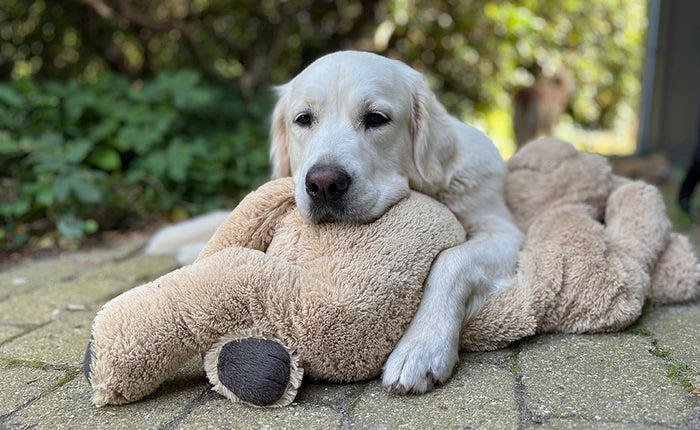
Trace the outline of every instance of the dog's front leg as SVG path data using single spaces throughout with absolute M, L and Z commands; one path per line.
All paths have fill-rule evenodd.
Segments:
M 463 244 L 443 251 L 436 260 L 427 279 L 421 304 L 411 323 L 384 366 L 383 384 L 390 392 L 405 393 L 424 393 L 438 383 L 444 383 L 450 376 L 458 360 L 459 336 L 463 322 L 476 314 L 482 307 L 484 302 L 489 295 L 506 284 L 514 272 L 517 255 L 523 236 L 515 226 L 506 220 L 492 224 L 486 229 L 474 234 Z

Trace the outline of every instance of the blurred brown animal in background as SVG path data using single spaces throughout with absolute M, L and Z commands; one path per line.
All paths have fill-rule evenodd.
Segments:
M 516 143 L 518 149 L 535 138 L 552 135 L 552 130 L 565 110 L 574 91 L 574 80 L 570 70 L 563 68 L 552 77 L 545 77 L 538 71 L 535 81 L 531 86 L 522 88 L 515 93 L 514 102 L 513 128 L 515 133 Z
M 543 136 L 551 136 L 553 129 L 566 109 L 574 92 L 575 86 L 573 75 L 569 69 L 562 67 L 553 77 L 545 77 L 539 68 L 535 70 L 535 81 L 531 86 L 520 88 L 514 95 L 513 127 L 515 135 L 517 150 L 530 141 Z M 671 176 L 671 164 L 662 154 L 658 153 L 643 155 L 619 156 L 608 156 L 614 172 L 619 175 L 635 179 L 641 179 L 653 184 L 662 184 Z M 700 173 L 696 174 L 700 179 Z M 700 167 L 696 170 L 700 172 Z

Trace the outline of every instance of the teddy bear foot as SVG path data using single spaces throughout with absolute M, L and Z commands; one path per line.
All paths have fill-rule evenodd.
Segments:
M 260 407 L 271 406 L 284 406 L 290 404 L 294 399 L 303 377 L 303 370 L 298 363 L 298 356 L 279 341 L 263 337 L 253 337 L 237 338 L 227 337 L 222 339 L 209 350 L 205 357 L 205 370 L 214 390 L 232 400 Z

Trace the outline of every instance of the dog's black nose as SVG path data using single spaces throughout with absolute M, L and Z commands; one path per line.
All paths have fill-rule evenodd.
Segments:
M 351 183 L 351 177 L 345 170 L 336 165 L 314 165 L 307 173 L 305 180 L 306 192 L 313 200 L 322 203 L 326 203 L 339 200 L 343 195 L 347 193 Z

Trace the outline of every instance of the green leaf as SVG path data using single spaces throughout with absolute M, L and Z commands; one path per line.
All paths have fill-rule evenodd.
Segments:
M 58 221 L 56 226 L 59 233 L 62 237 L 71 238 L 79 238 L 83 237 L 83 222 L 71 214 L 67 214 L 62 216 Z
M 109 117 L 103 119 L 89 129 L 88 137 L 92 140 L 98 142 L 103 140 L 111 136 L 119 129 L 120 123 L 119 119 L 114 117 Z
M 35 82 L 29 79 L 20 79 L 16 80 L 13 80 L 12 83 L 15 89 L 24 95 L 33 94 L 38 92 L 39 88 Z
M 54 194 L 53 189 L 45 188 L 41 190 L 36 194 L 36 201 L 40 206 L 45 207 L 49 207 L 53 204 L 54 200 Z
M 59 177 L 54 180 L 53 185 L 53 192 L 54 196 L 57 201 L 62 202 L 66 200 L 70 194 L 72 186 L 70 178 Z
M 121 162 L 121 158 L 118 152 L 115 149 L 98 147 L 90 154 L 89 159 L 90 163 L 91 163 L 98 168 L 107 171 L 111 171 L 120 170 L 122 165 Z
M 39 142 L 42 146 L 41 150 L 53 151 L 60 150 L 60 149 L 64 142 L 64 138 L 60 133 L 53 131 L 49 131 L 42 133 L 39 137 Z M 55 156 L 55 152 L 44 154 L 50 156 Z
M 14 116 L 8 112 L 8 109 L 4 106 L 0 104 L 0 127 L 5 128 L 10 128 L 12 123 L 13 123 Z
M 118 150 L 123 151 L 132 150 L 138 154 L 144 154 L 151 150 L 154 146 L 162 140 L 163 136 L 163 131 L 159 130 L 157 124 L 131 125 L 125 126 L 118 131 L 116 138 L 115 145 Z
M 187 171 L 191 164 L 193 149 L 182 140 L 176 138 L 171 142 L 166 151 L 165 157 L 167 160 L 168 174 L 171 179 L 177 182 L 184 182 L 187 176 Z
M 93 144 L 90 140 L 82 138 L 77 138 L 66 142 L 65 145 L 63 157 L 65 162 L 70 163 L 78 163 L 84 160 L 87 156 L 91 149 Z
M 141 137 L 141 127 L 127 125 L 121 128 L 118 132 L 116 137 L 115 144 L 116 148 L 120 151 L 125 151 L 132 150 L 137 143 Z
M 31 198 L 28 196 L 22 196 L 18 198 L 2 204 L 0 207 L 0 215 L 6 215 L 23 216 L 28 213 L 31 207 Z
M 20 107 L 24 104 L 24 97 L 17 91 L 13 88 L 7 85 L 0 85 L 0 102 L 18 109 Z
M 73 121 L 80 119 L 85 109 L 95 104 L 97 101 L 95 94 L 88 89 L 80 88 L 68 96 L 65 101 L 65 107 L 67 118 Z
M 96 233 L 99 229 L 99 224 L 96 220 L 92 219 L 88 219 L 83 222 L 83 231 L 87 234 L 91 234 Z
M 21 148 L 18 142 L 12 139 L 11 138 L 8 133 L 0 133 L 0 154 L 5 155 L 12 155 L 17 154 L 22 152 Z
M 85 203 L 96 203 L 102 198 L 102 192 L 99 187 L 83 176 L 73 175 L 75 176 L 70 177 L 70 185 L 75 195 L 80 202 Z
M 151 176 L 159 179 L 163 178 L 164 174 L 167 170 L 167 154 L 162 150 L 155 150 L 138 158 L 134 171 L 142 171 L 143 175 L 138 175 L 134 174 L 133 177 L 138 177 Z

